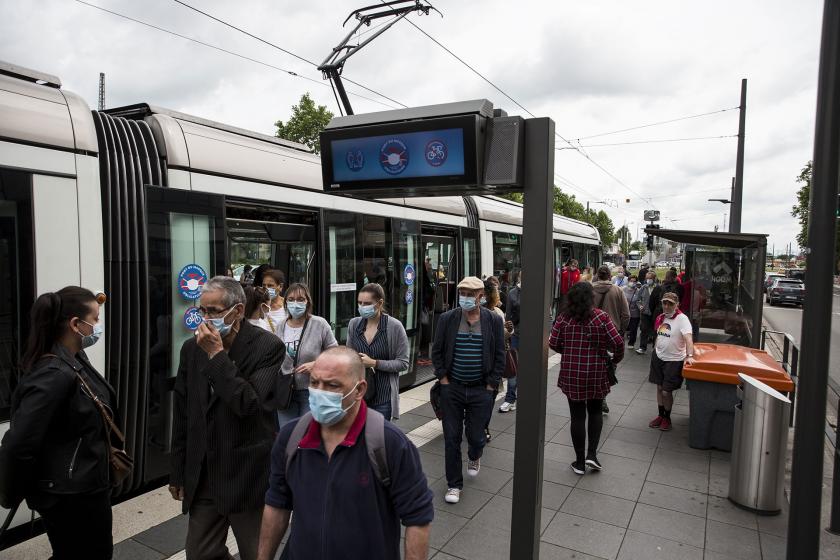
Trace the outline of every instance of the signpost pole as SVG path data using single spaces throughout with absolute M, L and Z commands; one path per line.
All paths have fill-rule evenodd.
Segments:
M 517 412 L 517 436 L 515 441 L 513 498 L 511 528 L 510 559 L 539 559 L 541 501 L 542 491 L 548 356 L 548 321 L 552 267 L 554 145 L 554 122 L 546 117 L 525 120 L 524 193 L 522 263 L 524 281 L 521 303 L 521 326 L 519 356 L 520 387 Z

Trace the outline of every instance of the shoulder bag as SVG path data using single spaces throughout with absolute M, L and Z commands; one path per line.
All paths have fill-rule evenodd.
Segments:
M 284 410 L 288 409 L 291 403 L 294 392 L 296 390 L 295 377 L 295 370 L 298 365 L 300 351 L 308 324 L 309 317 L 304 322 L 298 342 L 298 347 L 294 357 L 292 358 L 293 364 L 292 373 L 288 374 L 283 374 L 282 367 L 277 379 L 275 390 L 275 408 L 278 410 Z M 288 324 L 288 318 L 283 324 L 283 332 Z M 282 342 L 282 334 L 280 332 Z
M 598 349 L 603 352 L 603 356 L 605 361 L 606 367 L 606 371 L 608 379 L 610 386 L 615 386 L 618 382 L 616 372 L 616 365 L 613 360 L 613 356 L 604 348 Z M 592 338 L 591 335 L 587 331 L 587 336 L 591 342 Z M 600 302 L 603 302 L 603 296 Z

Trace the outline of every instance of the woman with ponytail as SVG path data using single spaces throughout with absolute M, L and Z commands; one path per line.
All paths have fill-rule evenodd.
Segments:
M 13 396 L 11 426 L 0 445 L 0 471 L 7 477 L 14 473 L 20 497 L 25 498 L 29 506 L 41 515 L 53 550 L 53 559 L 111 559 L 113 547 L 110 495 L 109 436 L 95 398 L 112 411 L 116 400 L 114 391 L 87 359 L 84 349 L 96 343 L 104 333 L 99 318 L 99 301 L 91 291 L 77 286 L 69 286 L 57 291 L 40 295 L 32 307 L 29 334 L 21 364 L 24 373 Z

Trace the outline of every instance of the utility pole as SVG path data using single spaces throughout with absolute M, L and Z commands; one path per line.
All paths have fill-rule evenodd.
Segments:
M 741 233 L 741 227 L 742 206 L 743 198 L 743 179 L 744 157 L 745 125 L 747 80 L 742 78 L 739 118 L 738 144 L 736 158 L 736 173 L 732 193 L 732 206 L 729 231 L 733 233 Z
M 104 111 L 105 107 L 105 74 L 100 71 L 99 77 L 98 100 L 98 111 Z
M 730 215 L 730 221 L 728 225 L 727 231 L 735 233 L 735 231 L 733 228 L 733 217 L 735 213 L 734 202 L 735 198 L 735 177 L 732 177 L 731 186 L 730 200 L 733 204 L 732 212 L 731 210 Z

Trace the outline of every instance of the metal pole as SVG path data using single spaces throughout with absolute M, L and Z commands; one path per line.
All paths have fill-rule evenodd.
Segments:
M 345 110 L 346 115 L 353 115 L 354 113 L 348 96 L 344 88 L 338 68 L 330 68 L 328 72 L 337 90 Z
M 729 199 L 731 204 L 733 204 L 733 207 L 730 213 L 729 223 L 727 227 L 726 231 L 730 232 L 734 232 L 733 227 L 732 220 L 733 222 L 733 216 L 735 212 L 734 204 L 735 192 L 735 177 L 732 177 L 730 197 Z
M 835 429 L 835 447 L 833 471 L 833 480 L 831 508 L 830 525 L 827 530 L 832 533 L 840 535 L 840 421 Z M 838 417 L 840 417 L 840 399 L 838 399 Z
M 517 429 L 514 457 L 514 480 L 511 527 L 510 559 L 539 559 L 539 549 L 547 384 L 548 352 L 548 322 L 552 269 L 553 185 L 554 169 L 555 123 L 546 117 L 525 120 L 525 158 L 522 259 L 522 269 L 528 271 L 524 281 L 529 285 L 522 294 L 521 307 L 520 361 L 519 365 L 521 390 L 518 398 Z
M 751 345 L 754 348 L 761 348 L 762 328 L 763 300 L 763 295 L 762 291 L 764 276 L 763 274 L 757 273 L 754 278 L 754 284 L 752 288 L 754 295 L 751 317 L 752 322 Z M 767 241 L 763 236 L 759 241 L 756 250 L 756 265 L 761 264 L 763 271 L 766 260 Z
M 741 224 L 743 189 L 744 151 L 747 80 L 742 78 L 741 87 L 741 93 L 739 117 L 739 123 L 738 142 L 736 160 L 736 173 L 735 180 L 731 202 L 732 206 L 730 220 L 730 226 L 729 231 L 732 233 L 741 233 Z
M 798 397 L 800 401 L 796 411 L 787 548 L 787 560 L 818 560 L 820 553 L 821 513 L 824 436 L 831 329 L 831 306 L 824 303 L 832 301 L 835 241 L 835 216 L 838 175 L 840 169 L 840 42 L 840 0 L 826 0 L 824 4 L 818 87 L 813 167 L 809 211 L 807 264 L 809 293 L 804 305 L 801 342 L 801 370 L 805 373 L 799 377 Z

